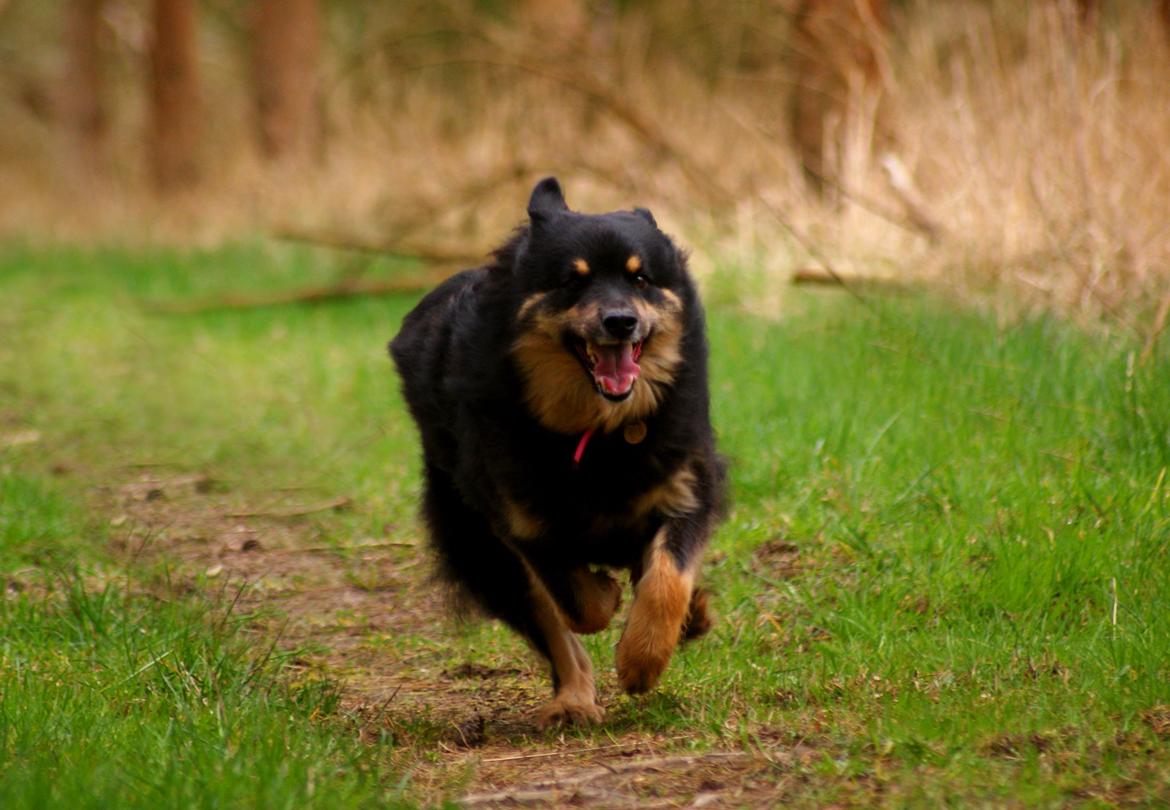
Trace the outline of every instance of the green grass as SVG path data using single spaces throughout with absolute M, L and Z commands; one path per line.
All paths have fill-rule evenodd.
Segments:
M 1135 367 L 1133 344 L 1033 316 L 1008 323 L 943 302 L 905 298 L 862 307 L 846 298 L 799 296 L 776 323 L 744 317 L 721 288 L 710 310 L 714 412 L 723 450 L 732 460 L 734 511 L 714 540 L 705 577 L 717 595 L 718 630 L 679 655 L 660 689 L 646 700 L 617 699 L 604 729 L 574 732 L 591 741 L 630 729 L 692 734 L 697 747 L 812 745 L 821 754 L 792 798 L 810 803 L 835 801 L 954 802 L 1160 801 L 1170 798 L 1170 750 L 1142 714 L 1170 701 L 1170 362 Z M 328 540 L 376 534 L 388 523 L 417 533 L 418 450 L 383 346 L 415 299 L 406 297 L 183 316 L 145 314 L 132 302 L 321 281 L 336 269 L 314 252 L 245 247 L 185 255 L 8 249 L 0 259 L 0 432 L 36 430 L 40 441 L 0 448 L 0 574 L 40 583 L 0 601 L 0 805 L 357 805 L 395 797 L 400 776 L 387 766 L 395 744 L 358 745 L 329 685 L 296 683 L 282 654 L 263 655 L 214 597 L 152 602 L 125 583 L 139 574 L 106 551 L 105 518 L 86 509 L 88 489 L 141 463 L 205 470 L 242 499 L 287 485 L 352 496 L 358 508 L 317 521 Z M 478 629 L 459 636 L 451 657 L 483 658 L 502 635 Z M 587 640 L 601 671 L 610 670 L 616 629 Z
M 282 673 L 289 656 L 271 646 L 258 652 L 220 599 L 174 603 L 145 596 L 128 581 L 133 572 L 100 565 L 102 532 L 67 504 L 55 486 L 8 470 L 0 478 L 0 540 L 8 574 L 14 559 L 36 566 L 39 576 L 9 581 L 0 604 L 0 805 L 7 807 L 300 807 L 311 801 L 324 806 L 388 806 L 396 801 L 393 786 L 379 782 L 379 759 L 327 724 L 310 722 L 313 716 L 336 717 L 338 694 L 331 684 L 310 680 L 296 684 Z M 92 544 L 88 555 L 80 548 L 69 566 L 42 550 L 59 545 L 77 548 L 83 539 Z

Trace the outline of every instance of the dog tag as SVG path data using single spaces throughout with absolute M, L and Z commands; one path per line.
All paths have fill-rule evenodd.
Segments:
M 628 443 L 636 445 L 644 440 L 647 434 L 647 427 L 644 421 L 639 421 L 625 425 L 624 432 L 624 438 Z

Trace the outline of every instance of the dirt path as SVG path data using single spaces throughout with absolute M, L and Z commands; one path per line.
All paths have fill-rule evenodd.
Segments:
M 547 696 L 547 675 L 533 656 L 518 656 L 513 666 L 497 668 L 468 664 L 446 666 L 457 631 L 438 588 L 429 581 L 429 562 L 420 537 L 364 539 L 342 549 L 319 538 L 314 516 L 344 505 L 339 501 L 315 502 L 303 493 L 275 494 L 269 504 L 243 507 L 204 476 L 151 473 L 103 491 L 102 502 L 111 511 L 114 540 L 123 554 L 167 563 L 171 587 L 219 589 L 258 633 L 292 649 L 309 650 L 296 660 L 305 677 L 324 676 L 341 684 L 343 708 L 364 740 L 394 739 L 396 766 L 411 774 L 412 795 L 427 803 L 458 796 L 465 806 L 709 807 L 771 805 L 783 799 L 785 781 L 798 779 L 816 753 L 810 750 L 686 752 L 685 737 L 656 736 L 639 730 L 609 729 L 604 742 L 593 744 L 536 728 L 533 711 Z M 393 641 L 407 636 L 426 640 L 407 654 Z M 612 703 L 617 695 L 603 694 L 603 700 Z

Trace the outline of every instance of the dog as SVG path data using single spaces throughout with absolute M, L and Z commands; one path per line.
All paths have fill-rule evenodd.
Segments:
M 615 654 L 618 680 L 628 694 L 644 693 L 656 686 L 680 641 L 700 636 L 710 627 L 706 593 L 696 585 L 702 551 L 722 515 L 726 475 L 710 423 L 704 314 L 684 254 L 644 208 L 593 215 L 570 211 L 557 179 L 549 177 L 536 184 L 527 207 L 528 221 L 494 252 L 488 265 L 458 273 L 435 288 L 407 315 L 390 348 L 407 404 L 421 434 L 424 486 L 422 509 L 442 577 L 489 615 L 505 622 L 551 663 L 554 697 L 537 711 L 539 726 L 602 721 L 591 662 L 577 635 L 605 630 L 620 607 L 622 588 L 609 571 L 627 569 L 633 590 L 632 605 Z

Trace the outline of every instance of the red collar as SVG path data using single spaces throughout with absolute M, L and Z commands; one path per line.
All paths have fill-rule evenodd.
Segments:
M 582 434 L 575 451 L 573 455 L 573 459 L 574 467 L 579 466 L 583 454 L 587 445 L 594 433 L 595 428 L 589 428 Z

